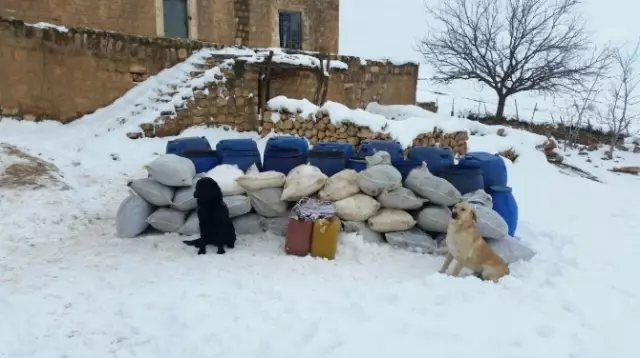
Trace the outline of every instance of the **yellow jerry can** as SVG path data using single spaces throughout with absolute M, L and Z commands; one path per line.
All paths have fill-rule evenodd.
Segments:
M 320 257 L 332 260 L 335 258 L 337 250 L 339 236 L 341 229 L 341 222 L 339 218 L 335 217 L 328 219 L 319 219 L 314 222 L 311 243 L 311 255 L 315 257 Z

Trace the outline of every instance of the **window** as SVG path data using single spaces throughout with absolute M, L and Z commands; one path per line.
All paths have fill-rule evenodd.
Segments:
M 283 48 L 302 50 L 302 25 L 301 12 L 287 11 L 279 11 L 279 25 L 280 47 Z

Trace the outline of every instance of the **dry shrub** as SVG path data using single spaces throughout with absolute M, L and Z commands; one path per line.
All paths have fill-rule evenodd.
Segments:
M 515 163 L 515 162 L 519 156 L 519 154 L 515 151 L 513 147 L 510 148 L 499 152 L 500 155 L 510 160 Z

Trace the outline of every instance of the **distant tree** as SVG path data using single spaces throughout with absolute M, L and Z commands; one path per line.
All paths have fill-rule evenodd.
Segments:
M 634 107 L 640 103 L 639 91 L 640 77 L 638 73 L 638 69 L 640 53 L 640 38 L 632 51 L 626 52 L 618 48 L 613 51 L 613 63 L 615 74 L 611 82 L 610 88 L 606 97 L 606 111 L 598 113 L 599 121 L 610 134 L 610 149 L 606 155 L 611 159 L 619 139 L 633 131 L 638 130 L 633 126 L 639 124 L 640 114 Z
M 432 32 L 421 40 L 418 47 L 425 59 L 436 70 L 432 80 L 438 83 L 449 83 L 456 80 L 476 80 L 493 89 L 499 98 L 495 117 L 503 117 L 506 100 L 510 96 L 520 92 L 535 91 L 546 93 L 556 93 L 563 90 L 570 90 L 597 74 L 602 64 L 608 57 L 608 50 L 598 49 L 591 43 L 577 12 L 581 0 L 441 0 L 437 9 L 430 7 L 425 1 L 425 6 L 435 22 Z

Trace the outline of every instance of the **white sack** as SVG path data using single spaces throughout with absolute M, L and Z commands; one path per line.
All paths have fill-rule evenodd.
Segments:
M 199 226 L 199 222 L 197 212 L 198 211 L 194 211 L 189 214 L 187 219 L 178 231 L 179 234 L 189 236 L 198 235 L 200 231 Z
M 281 216 L 287 214 L 288 202 L 281 200 L 283 189 L 279 188 L 264 188 L 248 194 L 251 207 L 260 215 L 268 218 Z
M 393 246 L 410 250 L 416 252 L 432 254 L 446 254 L 447 250 L 445 245 L 444 249 L 434 238 L 433 239 L 430 235 L 419 229 L 414 227 L 409 230 L 405 231 L 390 232 L 385 234 L 387 242 Z
M 327 177 L 321 170 L 314 166 L 307 164 L 296 166 L 287 176 L 285 182 L 284 189 L 282 193 L 281 199 L 285 201 L 297 201 L 305 197 L 311 196 L 321 189 L 324 185 Z
M 224 201 L 229 211 L 229 218 L 233 218 L 249 213 L 251 210 L 251 205 L 250 200 L 247 196 L 241 195 L 233 195 L 231 196 L 227 196 L 223 198 Z
M 120 205 L 116 214 L 116 232 L 118 237 L 123 238 L 132 238 L 137 236 L 147 229 L 149 225 L 147 219 L 155 209 L 155 207 L 137 195 L 132 192 Z
M 403 187 L 384 191 L 375 199 L 380 203 L 382 208 L 392 208 L 406 210 L 415 210 L 421 208 L 427 200 L 418 197 L 410 190 Z
M 259 172 L 255 164 L 253 164 L 245 174 L 236 179 L 236 183 L 248 192 L 252 192 L 266 188 L 282 188 L 285 183 L 286 176 L 282 173 L 275 171 L 271 171 Z
M 261 217 L 257 214 L 252 213 L 240 216 L 233 219 L 234 228 L 237 235 L 256 235 L 264 233 L 261 226 Z
M 519 240 L 509 236 L 502 240 L 486 239 L 487 242 L 492 249 L 508 264 L 521 260 L 523 261 L 527 261 L 537 254 L 534 251 Z
M 362 192 L 374 197 L 380 195 L 385 190 L 391 190 L 402 187 L 402 175 L 396 168 L 388 164 L 380 164 L 378 165 L 372 166 L 359 173 L 358 172 L 357 181 L 358 186 Z
M 325 184 L 318 194 L 318 196 L 321 200 L 334 201 L 338 201 L 356 194 L 360 192 L 357 182 L 358 173 L 352 169 L 345 169 L 335 174 L 326 180 Z
M 376 213 L 380 207 L 380 204 L 374 199 L 364 194 L 356 194 L 352 196 L 334 203 L 336 214 L 341 220 L 352 221 L 357 221 L 364 222 Z
M 132 191 L 151 204 L 155 206 L 166 206 L 171 205 L 175 189 L 164 185 L 157 181 L 151 178 L 145 178 L 132 181 L 129 185 Z
M 364 242 L 371 243 L 380 243 L 384 242 L 384 238 L 383 234 L 371 230 L 365 222 L 347 221 L 343 221 L 343 231 L 347 233 L 356 233 L 362 236 Z
M 179 187 L 192 185 L 194 176 L 196 175 L 196 171 L 195 166 L 191 160 L 174 154 L 167 154 L 160 156 L 147 165 L 145 167 L 151 176 L 152 177 L 159 182 L 167 186 Z
M 416 222 L 410 214 L 405 211 L 397 209 L 382 208 L 378 212 L 366 221 L 372 231 L 384 233 L 395 231 L 403 231 L 408 230 L 414 226 L 415 226 Z
M 508 226 L 505 220 L 495 211 L 491 207 L 487 207 L 477 204 L 470 203 L 476 214 L 477 218 L 477 228 L 481 235 L 486 239 L 488 238 L 493 239 L 506 239 L 508 232 Z
M 405 186 L 421 197 L 428 199 L 432 203 L 445 206 L 451 206 L 459 202 L 462 197 L 459 191 L 450 183 L 446 180 L 435 176 L 429 172 L 425 162 L 423 162 L 422 167 L 411 170 L 405 181 Z
M 484 206 L 489 208 L 493 207 L 492 197 L 488 194 L 482 189 L 480 189 L 467 193 L 462 196 L 463 200 L 467 201 L 467 202 Z
M 173 199 L 171 206 L 172 208 L 183 211 L 189 211 L 197 209 L 197 199 L 195 199 L 193 195 L 195 190 L 193 187 L 184 187 L 186 188 L 181 188 L 177 190 Z
M 423 230 L 430 232 L 446 233 L 447 232 L 452 212 L 448 207 L 435 205 L 429 205 L 421 210 L 418 216 L 417 225 Z
M 271 233 L 280 236 L 286 236 L 287 232 L 290 215 L 284 215 L 284 216 L 269 218 L 261 218 L 261 227 L 263 231 Z
M 160 231 L 165 232 L 178 232 L 185 223 L 187 213 L 182 211 L 170 208 L 159 208 L 154 212 L 147 218 L 147 222 L 154 228 Z
M 202 174 L 197 174 L 194 179 L 192 186 L 177 189 L 173 198 L 171 205 L 172 208 L 183 211 L 189 211 L 197 209 L 197 200 L 194 196 L 195 188 L 198 180 L 205 176 Z
M 392 163 L 390 154 L 386 151 L 379 151 L 370 156 L 365 157 L 365 161 L 367 165 L 367 167 L 371 167 L 382 164 L 391 165 L 391 162 Z
M 244 175 L 244 173 L 237 165 L 223 164 L 217 166 L 208 172 L 207 172 L 206 176 L 215 180 L 221 189 L 224 196 L 240 195 L 246 193 L 245 189 L 236 182 L 236 179 Z

